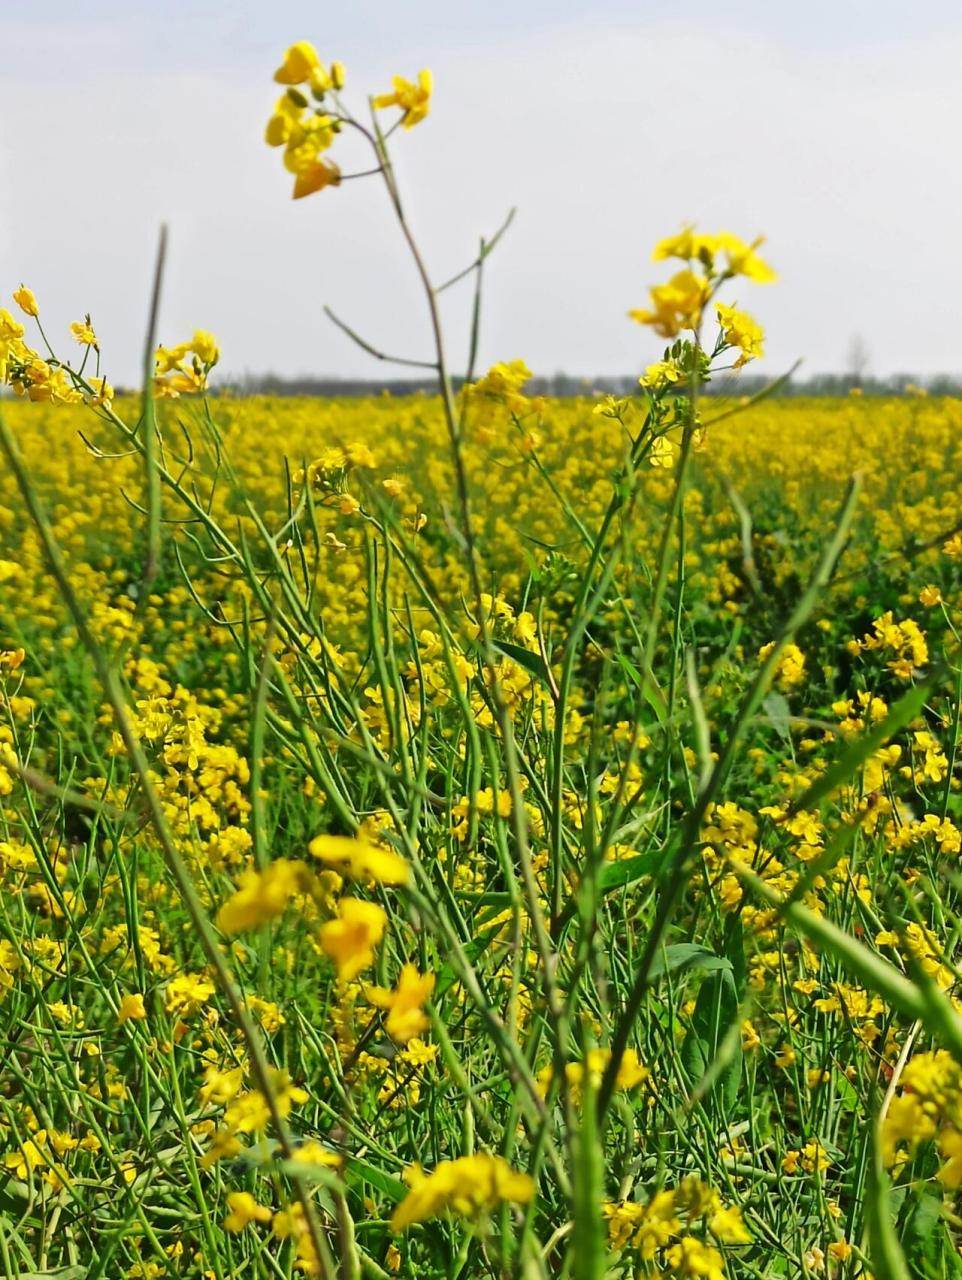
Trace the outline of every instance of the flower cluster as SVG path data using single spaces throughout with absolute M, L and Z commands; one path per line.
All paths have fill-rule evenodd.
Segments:
M 645 1200 L 610 1202 L 603 1205 L 611 1247 L 618 1251 L 630 1248 L 636 1251 L 643 1264 L 649 1265 L 660 1259 L 672 1275 L 706 1277 L 710 1280 L 724 1280 L 723 1256 L 717 1244 L 738 1245 L 750 1243 L 751 1239 L 738 1205 L 725 1206 L 718 1193 L 695 1176 L 690 1176 L 674 1188 L 653 1191 Z
M 399 1233 L 412 1224 L 437 1216 L 447 1211 L 472 1218 L 505 1202 L 527 1205 L 534 1195 L 534 1183 L 530 1176 L 516 1171 L 500 1156 L 480 1153 L 475 1155 L 439 1163 L 431 1173 L 426 1175 L 417 1163 L 406 1170 L 405 1177 L 410 1189 L 391 1216 L 390 1227 L 392 1232 Z
M 757 252 L 761 239 L 748 244 L 727 231 L 712 235 L 699 234 L 688 226 L 680 234 L 660 241 L 654 251 L 653 260 L 677 259 L 687 264 L 663 284 L 651 286 L 651 307 L 630 310 L 628 315 L 639 323 L 650 327 L 663 338 L 674 339 L 687 330 L 697 335 L 701 330 L 705 308 L 725 282 L 739 276 L 757 283 L 767 283 L 776 279 L 775 273 Z M 737 350 L 736 369 L 762 355 L 764 334 L 761 328 L 750 315 L 727 304 L 716 303 L 716 313 L 720 331 L 714 355 L 730 349 Z M 642 385 L 650 387 L 678 382 L 677 367 L 667 359 L 646 371 Z
M 540 397 L 530 398 L 523 393 L 523 386 L 534 376 L 523 360 L 497 363 L 481 378 L 465 385 L 462 391 L 462 422 L 481 443 L 490 443 L 501 435 L 506 425 L 513 423 L 519 426 L 532 414 L 536 421 L 543 410 L 543 401 Z M 537 441 L 528 428 L 522 427 L 528 441 Z
M 315 47 L 309 41 L 299 41 L 288 48 L 273 78 L 286 90 L 277 100 L 265 129 L 265 141 L 270 147 L 283 148 L 283 166 L 294 176 L 293 198 L 298 199 L 342 183 L 341 167 L 325 156 L 346 124 L 356 125 L 338 96 L 345 84 L 345 69 L 341 63 L 323 64 Z M 400 124 L 408 130 L 428 116 L 433 79 L 429 71 L 421 70 L 416 84 L 396 75 L 393 81 L 393 92 L 374 97 L 372 105 L 376 109 L 398 107 L 401 111 Z
M 155 359 L 155 393 L 158 398 L 176 398 L 180 394 L 202 392 L 206 389 L 210 371 L 219 362 L 220 352 L 215 336 L 207 331 L 197 330 L 190 340 L 170 348 L 158 346 Z
M 84 356 L 77 367 L 58 359 L 50 348 L 40 321 L 40 309 L 33 291 L 22 284 L 13 294 L 13 299 L 24 315 L 33 320 L 47 350 L 45 356 L 26 342 L 26 327 L 7 309 L 0 306 L 0 386 L 10 385 L 16 394 L 34 402 L 45 402 L 59 405 L 85 403 L 93 407 L 103 406 L 109 409 L 114 396 L 114 389 L 99 372 L 100 358 L 99 344 L 88 314 L 83 321 L 70 324 L 72 336 L 84 349 Z M 95 369 L 88 372 L 87 367 L 91 350 L 95 357 Z

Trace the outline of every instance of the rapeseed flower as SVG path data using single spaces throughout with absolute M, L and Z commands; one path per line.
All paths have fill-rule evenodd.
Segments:
M 372 844 L 363 839 L 330 835 L 320 835 L 311 840 L 308 846 L 309 853 L 329 868 L 349 877 L 363 882 L 398 887 L 407 884 L 409 879 L 409 865 L 400 855 Z
M 425 69 L 420 71 L 416 82 L 411 82 L 400 76 L 393 76 L 393 89 L 392 93 L 376 96 L 373 101 L 374 108 L 381 109 L 397 106 L 402 110 L 401 125 L 408 130 L 420 122 L 428 115 L 433 86 L 433 79 L 430 71 Z
M 13 294 L 13 300 L 25 314 L 31 317 L 38 317 L 39 313 L 39 309 L 36 298 L 32 290 L 22 284 Z
M 365 989 L 365 997 L 373 1005 L 387 1011 L 385 1023 L 389 1035 L 399 1044 L 404 1044 L 418 1036 L 430 1026 L 430 1020 L 423 1010 L 423 1005 L 433 992 L 436 980 L 433 974 L 420 974 L 414 965 L 406 964 L 402 969 L 395 989 L 391 990 L 380 987 L 369 987 Z
M 764 332 L 754 319 L 746 313 L 733 307 L 718 303 L 716 309 L 725 344 L 730 347 L 736 347 L 740 353 L 735 362 L 736 369 L 742 367 L 751 360 L 762 357 Z
M 390 1218 L 390 1230 L 396 1234 L 410 1226 L 449 1211 L 464 1217 L 472 1218 L 505 1202 L 528 1204 L 534 1196 L 534 1182 L 528 1174 L 515 1171 L 501 1156 L 481 1153 L 449 1161 L 441 1161 L 430 1174 L 425 1174 L 418 1164 L 410 1166 L 404 1175 L 410 1189 Z
M 282 914 L 294 897 L 309 887 L 309 877 L 305 864 L 300 861 L 281 858 L 275 860 L 262 869 L 251 868 L 241 875 L 238 889 L 221 907 L 217 917 L 218 927 L 225 933 L 232 934 L 252 929 Z
M 139 992 L 123 995 L 118 1008 L 117 1021 L 120 1025 L 130 1020 L 141 1020 L 146 1019 L 147 1015 L 143 996 Z
M 652 307 L 648 309 L 635 309 L 628 312 L 629 316 L 640 324 L 649 325 L 662 337 L 674 338 L 684 330 L 697 330 L 701 322 L 702 310 L 711 293 L 711 283 L 705 278 L 688 269 L 676 273 L 665 285 L 657 285 L 650 288 Z
M 342 898 L 339 904 L 337 917 L 321 926 L 319 939 L 322 951 L 335 962 L 339 983 L 349 983 L 373 963 L 376 948 L 383 936 L 387 920 L 386 912 L 377 904 L 353 898 Z
M 227 1200 L 230 1211 L 223 1223 L 225 1229 L 233 1233 L 241 1232 L 252 1222 L 270 1222 L 273 1216 L 271 1210 L 259 1204 L 249 1192 L 237 1191 L 227 1193 Z

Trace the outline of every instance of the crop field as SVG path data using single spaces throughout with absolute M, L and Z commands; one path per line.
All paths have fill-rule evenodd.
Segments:
M 650 309 L 631 313 L 663 354 L 628 397 L 532 398 L 520 359 L 454 383 L 437 334 L 438 393 L 347 399 L 242 397 L 207 385 L 220 354 L 211 333 L 163 347 L 150 329 L 146 392 L 114 394 L 89 316 L 73 325 L 72 359 L 44 325 L 43 301 L 22 285 L 0 315 L 0 510 L 0 1275 L 67 1280 L 131 1277 L 603 1280 L 609 1277 L 938 1277 L 962 1274 L 962 970 L 962 770 L 962 400 L 924 395 L 806 398 L 740 393 L 737 369 L 762 354 L 761 326 L 729 303 L 733 286 L 774 280 L 759 243 L 686 229 L 657 246 Z M 344 74 L 301 43 L 286 53 L 266 141 L 282 149 L 298 198 L 339 199 L 338 133 L 364 131 L 403 231 L 391 123 L 419 126 L 432 98 L 427 73 L 373 100 L 370 125 L 342 105 Z M 438 291 L 423 273 L 431 318 Z

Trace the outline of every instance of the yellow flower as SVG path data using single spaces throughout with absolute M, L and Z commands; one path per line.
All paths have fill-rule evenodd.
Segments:
M 629 317 L 642 324 L 649 325 L 662 337 L 674 338 L 684 329 L 696 330 L 700 324 L 702 308 L 712 290 L 708 280 L 687 269 L 676 273 L 666 284 L 650 287 L 652 309 L 637 309 L 629 311 Z
M 306 101 L 297 90 L 292 89 L 277 102 L 266 127 L 265 140 L 271 146 L 285 146 L 283 161 L 285 168 L 295 176 L 293 198 L 298 199 L 330 186 L 339 184 L 341 177 L 338 165 L 318 159 L 320 155 L 331 146 L 336 136 L 338 125 L 334 117 L 318 112 L 303 119 Z
M 218 362 L 220 353 L 216 338 L 208 331 L 196 330 L 191 341 L 190 348 L 197 356 L 202 364 L 212 366 Z
M 500 362 L 491 367 L 487 373 L 475 382 L 466 384 L 462 390 L 463 401 L 466 409 L 470 408 L 470 425 L 472 434 L 484 444 L 494 440 L 497 429 L 532 412 L 539 412 L 542 405 L 541 399 L 531 399 L 523 393 L 524 384 L 534 375 L 522 359 Z
M 114 397 L 114 388 L 105 377 L 89 377 L 91 391 L 85 400 L 91 407 L 105 406 L 109 408 Z
M 41 1167 L 47 1164 L 47 1159 L 38 1145 L 46 1139 L 46 1130 L 39 1130 L 36 1135 L 36 1141 L 27 1138 L 15 1151 L 3 1155 L 3 1166 L 12 1171 L 15 1177 L 22 1181 L 26 1178 L 29 1172 L 36 1168 Z
M 699 1277 L 705 1280 L 724 1280 L 723 1259 L 721 1253 L 716 1249 L 691 1236 L 683 1236 L 678 1243 L 668 1249 L 666 1259 L 674 1274 L 681 1277 Z
M 186 973 L 171 980 L 167 985 L 165 996 L 165 1006 L 168 1012 L 175 1015 L 187 1015 L 197 1012 L 213 995 L 215 988 L 211 982 L 199 974 Z
M 329 161 L 317 161 L 297 172 L 293 190 L 293 199 L 300 199 L 330 186 L 339 186 L 341 179 L 341 173 L 337 165 Z
M 802 1167 L 807 1171 L 811 1173 L 821 1172 L 829 1167 L 831 1162 L 825 1150 L 817 1140 L 811 1140 L 801 1149 L 800 1156 Z
M 586 1073 L 594 1088 L 597 1089 L 610 1059 L 610 1050 L 606 1048 L 592 1048 L 588 1053 L 584 1062 L 570 1062 L 565 1064 L 565 1075 L 570 1092 L 575 1099 L 580 1099 Z M 650 1075 L 649 1070 L 641 1063 L 635 1050 L 628 1047 L 620 1060 L 615 1085 L 616 1090 L 630 1091 L 642 1084 Z M 554 1074 L 553 1064 L 549 1064 L 538 1073 L 537 1084 L 540 1093 L 545 1097 Z
M 628 1047 L 624 1053 L 620 1062 L 615 1084 L 615 1089 L 629 1091 L 641 1084 L 649 1077 L 650 1071 L 641 1063 L 635 1050 Z M 606 1063 L 609 1055 L 606 1054 Z
M 337 918 L 322 925 L 319 934 L 320 945 L 325 954 L 336 963 L 339 981 L 343 984 L 352 980 L 373 962 L 375 949 L 383 936 L 387 918 L 382 908 L 376 904 L 353 898 L 343 898 L 339 904 Z
M 143 994 L 133 993 L 122 996 L 117 1014 L 117 1021 L 120 1026 L 128 1020 L 145 1020 L 147 1016 Z
M 652 255 L 652 260 L 657 262 L 670 258 L 677 258 L 683 261 L 699 260 L 704 265 L 710 268 L 718 248 L 718 241 L 716 236 L 695 234 L 693 226 L 688 225 L 678 234 L 661 240 L 656 245 Z
M 207 383 L 207 375 L 211 367 L 218 361 L 220 353 L 215 337 L 207 331 L 197 330 L 191 341 L 182 343 L 172 348 L 158 347 L 155 359 L 155 394 L 161 398 L 175 397 L 182 394 L 205 390 Z M 195 358 L 191 360 L 186 359 L 192 352 Z
M 751 316 L 730 306 L 720 303 L 715 306 L 726 345 L 738 348 L 741 353 L 735 362 L 735 367 L 740 368 L 750 360 L 762 357 L 763 351 L 764 331 Z
M 17 321 L 7 309 L 0 307 L 0 342 L 13 343 L 23 338 L 25 330 L 23 324 Z
M 184 359 L 190 350 L 190 343 L 183 343 L 173 348 L 166 348 L 160 345 L 157 349 L 155 360 L 155 374 L 161 375 L 174 370 L 179 369 Z
M 412 83 L 399 76 L 392 77 L 394 89 L 393 93 L 378 96 L 374 100 L 374 106 L 379 109 L 396 106 L 405 111 L 400 121 L 406 130 L 413 127 L 428 115 L 430 99 L 433 87 L 433 80 L 430 70 L 424 69 L 419 72 L 417 83 Z
M 761 1040 L 751 1020 L 742 1020 L 741 1027 L 742 1047 L 744 1052 L 750 1052 L 758 1048 L 761 1044 Z
M 275 147 L 287 144 L 295 133 L 305 109 L 302 97 L 299 102 L 290 93 L 285 93 L 277 101 L 265 129 L 265 141 L 270 146 Z
M 39 315 L 39 308 L 34 293 L 28 287 L 21 285 L 13 294 L 13 300 L 27 316 L 36 317 Z
M 308 852 L 325 865 L 356 880 L 390 886 L 402 886 L 409 882 L 409 864 L 397 854 L 377 847 L 362 839 L 330 835 L 319 835 L 308 844 Z
M 751 1237 L 743 1221 L 740 1207 L 733 1205 L 726 1208 L 717 1209 L 709 1219 L 709 1229 L 716 1238 L 727 1244 L 741 1244 L 751 1242 Z
M 76 322 L 71 322 L 70 327 L 71 331 L 76 341 L 82 345 L 93 346 L 98 346 L 98 341 L 89 316 L 84 321 Z
M 330 148 L 336 136 L 335 121 L 329 116 L 321 114 L 314 114 L 296 126 L 292 131 L 283 155 L 283 162 L 286 169 L 296 175 L 309 170 L 317 161 L 319 155 Z
M 777 280 L 777 275 L 767 262 L 760 258 L 755 251 L 763 242 L 763 237 L 756 238 L 751 244 L 747 244 L 729 232 L 720 232 L 716 238 L 718 248 L 728 257 L 727 272 L 733 275 L 741 275 L 757 283 L 770 283 Z
M 795 644 L 789 644 L 783 647 L 776 666 L 776 675 L 779 686 L 786 691 L 798 685 L 804 681 L 806 659 L 804 654 Z M 764 661 L 775 647 L 775 642 L 770 642 L 760 649 L 758 655 L 760 661 Z
M 289 47 L 285 53 L 282 65 L 273 73 L 275 82 L 286 85 L 298 85 L 310 79 L 312 73 L 321 66 L 320 59 L 314 46 L 307 41 L 300 41 Z
M 23 360 L 30 354 L 28 349 L 22 341 L 25 330 L 23 324 L 15 320 L 10 312 L 4 308 L 0 308 L 0 384 L 6 381 L 11 357 Z
M 440 1048 L 435 1044 L 426 1043 L 418 1038 L 414 1038 L 407 1045 L 401 1054 L 403 1061 L 413 1066 L 422 1066 L 436 1058 Z
M 320 1143 L 314 1140 L 309 1140 L 297 1146 L 294 1156 L 297 1163 L 329 1168 L 339 1169 L 343 1166 L 344 1160 L 343 1154 L 325 1147 Z
M 238 889 L 222 906 L 217 917 L 218 927 L 225 933 L 232 934 L 251 929 L 282 914 L 293 896 L 307 887 L 308 877 L 304 862 L 281 858 L 274 861 L 262 870 L 251 868 L 241 875 Z
M 224 1220 L 223 1225 L 226 1230 L 235 1233 L 243 1231 L 251 1221 L 268 1222 L 272 1220 L 272 1211 L 258 1203 L 250 1193 L 245 1191 L 227 1193 L 227 1200 L 230 1211 Z
M 950 1126 L 946 1126 L 939 1135 L 938 1143 L 940 1156 L 944 1162 L 937 1176 L 942 1185 L 953 1191 L 957 1191 L 962 1183 L 962 1133 Z
M 921 589 L 919 596 L 920 603 L 927 608 L 936 606 L 943 600 L 939 588 L 933 585 L 927 585 Z
M 681 232 L 658 242 L 653 253 L 653 261 L 675 258 L 689 262 L 698 260 L 710 273 L 718 272 L 716 257 L 721 253 L 725 255 L 726 261 L 722 269 L 725 275 L 741 275 L 758 283 L 768 283 L 777 279 L 776 273 L 755 251 L 764 241 L 760 236 L 749 245 L 728 231 L 715 234 L 696 234 L 693 227 L 687 225 Z
M 683 375 L 681 370 L 675 361 L 670 360 L 656 362 L 648 366 L 645 372 L 638 380 L 641 387 L 648 389 L 661 389 L 670 384 L 677 384 Z
M 665 434 L 657 437 L 652 441 L 648 454 L 648 462 L 653 467 L 663 469 L 671 469 L 674 464 L 674 451 L 670 442 Z
M 646 1203 L 629 1201 L 605 1203 L 602 1207 L 603 1213 L 608 1222 L 609 1243 L 611 1248 L 619 1251 L 629 1244 L 638 1249 L 643 1260 L 651 1261 L 659 1249 L 665 1246 L 680 1229 L 680 1222 L 676 1214 L 676 1190 L 661 1190 L 654 1193 Z
M 500 1156 L 481 1153 L 439 1163 L 431 1174 L 425 1175 L 419 1165 L 412 1165 L 404 1174 L 410 1190 L 405 1198 L 396 1208 L 390 1220 L 390 1231 L 397 1234 L 413 1223 L 423 1221 L 448 1210 L 465 1217 L 472 1217 L 503 1202 L 528 1204 L 534 1196 L 534 1183 L 530 1176 L 516 1171 Z
M 421 1008 L 433 991 L 436 979 L 432 973 L 421 975 L 413 964 L 404 964 L 396 987 L 393 991 L 380 987 L 370 987 L 364 992 L 368 1001 L 378 1007 L 387 1010 L 386 1027 L 389 1035 L 398 1043 L 405 1044 L 430 1026 L 430 1021 Z
M 197 1092 L 202 1104 L 206 1105 L 211 1102 L 223 1105 L 233 1100 L 241 1090 L 243 1083 L 244 1069 L 243 1065 L 224 1070 L 219 1067 L 215 1061 L 208 1061 L 204 1069 L 204 1082 Z

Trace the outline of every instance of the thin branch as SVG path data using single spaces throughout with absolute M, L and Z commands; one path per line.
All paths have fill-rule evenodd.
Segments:
M 415 367 L 429 370 L 434 373 L 438 372 L 436 362 L 417 360 L 390 355 L 381 351 L 366 341 L 337 316 L 327 305 L 323 307 L 324 312 L 332 322 L 364 351 L 379 360 L 409 367 Z
M 5 768 L 14 773 L 29 787 L 38 794 L 58 800 L 62 805 L 85 811 L 97 816 L 102 815 L 115 822 L 126 824 L 141 822 L 139 815 L 123 812 L 115 807 L 99 801 L 83 793 L 61 786 L 34 769 L 20 761 L 9 748 L 0 753 L 0 761 Z
M 434 293 L 439 294 L 461 281 L 474 271 L 479 269 L 486 258 L 491 253 L 511 224 L 517 211 L 513 206 L 510 210 L 501 226 L 490 240 L 482 240 L 478 256 L 466 267 L 443 283 L 434 288 Z
M 167 227 L 161 224 L 143 357 L 142 419 L 143 423 L 146 506 L 146 529 L 147 543 L 143 574 L 141 600 L 143 606 L 148 600 L 159 570 L 161 550 L 161 489 L 159 473 L 155 464 L 157 441 L 154 388 L 156 335 L 167 243 Z

